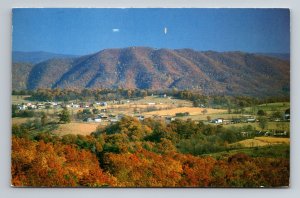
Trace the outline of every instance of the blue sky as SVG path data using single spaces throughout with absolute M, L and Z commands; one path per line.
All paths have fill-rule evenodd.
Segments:
M 120 48 L 134 46 L 144 46 L 156 48 L 169 48 L 173 49 L 186 48 L 190 48 L 201 51 L 207 50 L 224 51 L 264 52 L 283 53 L 289 53 L 290 47 L 290 22 L 288 9 L 27 9 L 19 8 L 13 10 L 13 51 L 43 51 L 67 54 L 76 54 L 81 55 L 96 52 L 108 48 Z

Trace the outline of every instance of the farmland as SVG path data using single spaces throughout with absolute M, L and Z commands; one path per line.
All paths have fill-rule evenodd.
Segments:
M 289 113 L 289 102 L 284 102 L 241 105 L 237 104 L 229 109 L 227 104 L 223 104 L 221 99 L 217 97 L 208 102 L 200 101 L 196 102 L 184 97 L 169 96 L 165 94 L 156 95 L 152 94 L 144 97 L 122 98 L 97 101 L 95 99 L 54 101 L 32 100 L 32 96 L 12 96 L 12 123 L 13 143 L 14 163 L 20 159 L 27 160 L 26 156 L 34 156 L 34 161 L 47 160 L 59 162 L 64 158 L 63 163 L 59 169 L 64 170 L 66 175 L 76 174 L 76 178 L 80 178 L 80 184 L 75 182 L 67 185 L 84 186 L 89 185 L 87 178 L 97 186 L 159 186 L 182 186 L 183 181 L 185 186 L 257 186 L 256 177 L 250 178 L 241 176 L 239 180 L 246 183 L 237 185 L 219 178 L 215 175 L 221 165 L 224 173 L 230 178 L 235 181 L 236 177 L 230 177 L 232 169 L 250 173 L 255 169 L 261 176 L 267 171 L 272 171 L 281 178 L 276 180 L 262 176 L 258 177 L 269 186 L 279 186 L 286 185 L 288 181 L 289 149 L 290 140 Z M 83 163 L 88 170 L 82 176 L 82 170 L 76 165 Z M 151 178 L 155 184 L 139 177 L 148 178 L 145 170 L 151 173 Z M 16 174 L 13 178 L 13 183 L 18 184 L 19 179 Z M 243 163 L 252 163 L 251 172 Z M 210 178 L 206 183 L 196 183 L 204 178 Z M 30 182 L 31 178 L 21 178 L 21 182 Z M 51 159 L 44 156 L 46 152 L 51 152 Z M 35 164 L 29 174 L 34 177 Z M 169 180 L 175 173 L 178 180 Z M 161 167 L 168 171 L 159 174 Z M 42 154 L 38 155 L 26 153 L 30 151 Z M 95 178 L 91 174 L 96 172 L 99 177 Z M 197 177 L 196 181 L 186 177 Z M 45 182 L 46 187 L 53 185 Z M 62 178 L 63 183 L 70 182 Z M 225 182 L 220 185 L 219 181 Z M 192 170 L 193 175 L 189 175 Z
M 230 145 L 230 146 L 234 147 L 238 146 L 245 147 L 258 147 L 270 145 L 281 144 L 288 144 L 290 143 L 290 139 L 289 138 L 267 137 L 256 137 L 252 139 L 246 139 L 235 143 Z
M 61 124 L 59 125 L 57 129 L 53 131 L 53 133 L 62 136 L 67 134 L 71 134 L 78 135 L 76 134 L 83 135 L 90 135 L 93 131 L 94 133 L 99 125 L 98 123 L 79 123 L 71 122 L 73 123 Z

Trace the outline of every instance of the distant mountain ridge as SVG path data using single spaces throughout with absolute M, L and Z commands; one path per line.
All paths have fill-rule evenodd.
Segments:
M 290 61 L 290 53 L 257 53 L 260 55 L 268 56 L 284 60 L 289 61 Z
M 285 95 L 289 94 L 290 79 L 290 62 L 264 55 L 240 52 L 220 52 L 208 51 L 202 52 L 189 49 L 181 49 L 177 50 L 165 49 L 155 49 L 147 47 L 130 47 L 119 49 L 106 49 L 96 53 L 75 58 L 58 58 L 52 59 L 29 66 L 13 65 L 13 82 L 18 81 L 17 85 L 13 83 L 13 89 L 64 88 L 115 88 L 138 89 L 151 89 L 156 90 L 176 88 L 182 90 L 186 89 L 198 91 L 203 94 L 249 95 L 254 96 L 277 95 Z M 18 69 L 14 68 L 26 68 L 20 73 Z
M 45 61 L 50 59 L 57 58 L 73 58 L 77 57 L 79 56 L 75 55 L 59 54 L 47 52 L 41 51 L 29 52 L 17 51 L 13 51 L 12 54 L 12 62 L 15 63 L 21 63 L 19 62 L 34 64 Z

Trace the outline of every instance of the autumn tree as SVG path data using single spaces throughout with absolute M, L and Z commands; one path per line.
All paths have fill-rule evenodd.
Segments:
M 69 110 L 68 112 L 67 108 L 64 108 L 59 115 L 59 121 L 63 123 L 67 123 L 71 122 Z

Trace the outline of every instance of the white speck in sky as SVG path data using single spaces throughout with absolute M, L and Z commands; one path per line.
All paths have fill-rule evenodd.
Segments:
M 167 27 L 164 28 L 164 33 L 167 34 Z
M 113 31 L 111 32 L 119 32 L 121 30 L 117 28 L 115 28 L 111 30 Z

